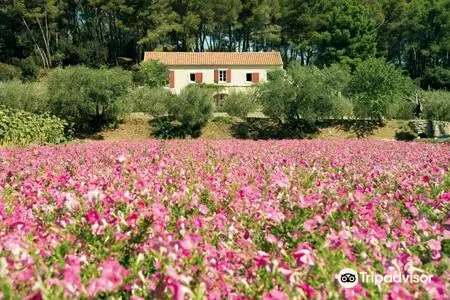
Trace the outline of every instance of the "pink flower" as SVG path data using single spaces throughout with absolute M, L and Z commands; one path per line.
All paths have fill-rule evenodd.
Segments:
M 177 300 L 183 300 L 185 299 L 185 295 L 187 294 L 192 296 L 192 291 L 188 288 L 182 285 L 180 282 L 185 276 L 180 276 L 173 267 L 169 266 L 166 270 L 167 274 L 166 279 L 166 284 L 172 289 L 173 295 L 172 299 Z
M 314 254 L 312 249 L 310 245 L 306 243 L 303 243 L 298 245 L 296 250 L 292 253 L 297 263 L 297 265 L 304 265 L 313 266 L 315 263 Z
M 327 299 L 331 298 L 364 299 L 374 296 L 389 299 L 450 299 L 450 271 L 441 270 L 445 262 L 444 239 L 450 239 L 450 221 L 448 216 L 439 221 L 421 210 L 424 206 L 437 213 L 445 211 L 450 199 L 450 192 L 437 193 L 434 185 L 444 185 L 449 167 L 449 145 L 374 141 L 246 141 L 234 140 L 224 141 L 180 140 L 164 142 L 150 140 L 125 143 L 107 142 L 24 148 L 0 147 L 0 276 L 10 287 L 10 294 L 26 299 L 40 299 L 48 293 L 70 299 L 145 296 L 182 300 L 194 297 L 188 287 L 195 287 L 205 299 L 249 299 L 256 297 L 269 299 L 304 298 Z M 369 284 L 372 294 L 359 285 L 351 289 L 338 289 L 334 274 L 321 274 L 322 283 L 313 271 L 325 269 L 335 254 L 365 271 L 382 270 L 384 275 L 409 274 L 434 274 L 428 283 L 403 282 L 399 285 L 386 284 L 379 290 Z M 412 249 L 424 246 L 434 261 L 425 265 Z M 46 292 L 38 291 L 42 280 Z M 278 278 L 261 278 L 264 273 Z M 79 234 L 84 229 L 89 235 Z
M 162 204 L 158 203 L 154 203 L 153 205 L 152 203 L 152 212 L 154 217 L 158 219 L 164 219 L 166 215 L 168 215 L 166 208 Z
M 368 297 L 368 292 L 364 289 L 362 287 L 360 283 L 357 284 L 357 285 L 352 288 L 346 289 L 344 289 L 345 300 L 346 299 L 350 300 L 357 299 L 364 299 Z
M 438 251 L 442 250 L 441 249 L 441 242 L 435 239 L 432 239 L 427 242 L 427 243 L 431 250 Z
M 434 277 L 431 277 L 431 281 L 429 283 L 428 281 L 424 283 L 424 286 L 428 294 L 430 295 L 431 299 L 437 299 L 441 300 L 448 299 L 449 293 L 448 288 L 446 291 L 446 282 L 440 278 L 436 276 L 432 276 Z
M 92 225 L 96 223 L 100 220 L 100 216 L 96 209 L 91 209 L 86 213 L 85 217 L 88 222 L 88 223 Z
M 80 206 L 80 202 L 79 201 L 74 195 L 67 193 L 66 192 L 65 198 L 65 202 L 64 204 L 66 208 L 70 211 L 74 211 L 78 210 Z
M 441 257 L 440 253 L 441 249 L 441 242 L 435 239 L 434 239 L 427 241 L 427 244 L 430 248 L 432 251 L 432 258 L 433 260 L 437 260 Z
M 407 207 L 409 211 L 413 216 L 418 216 L 419 214 L 419 210 L 413 205 L 411 205 Z
M 303 226 L 306 231 L 310 231 L 316 228 L 317 226 L 317 222 L 314 220 L 308 220 L 303 223 Z
M 384 296 L 384 300 L 393 300 L 400 299 L 409 300 L 413 300 L 414 298 L 412 294 L 401 285 L 397 283 L 393 283 L 391 288 L 388 293 Z
M 265 252 L 263 251 L 259 251 L 258 250 L 257 255 L 254 259 L 256 264 L 258 267 L 262 267 L 268 264 L 270 259 L 269 255 Z
M 226 228 L 226 224 L 228 220 L 228 218 L 223 213 L 219 213 L 215 215 L 214 220 L 214 224 L 219 231 L 224 231 Z
M 206 205 L 202 204 L 200 205 L 199 206 L 199 212 L 204 215 L 206 215 L 208 212 L 209 211 Z
M 81 259 L 76 256 L 70 255 L 67 260 L 67 263 L 63 271 L 63 278 L 62 283 L 65 288 L 67 292 L 74 296 L 75 296 L 77 292 L 81 289 L 81 281 L 80 277 L 81 269 Z
M 190 238 L 186 238 L 181 241 L 180 240 L 180 245 L 183 249 L 188 250 L 192 250 L 194 246 L 194 245 L 191 239 Z
M 289 177 L 285 174 L 282 172 L 275 172 L 277 173 L 272 173 L 271 178 L 272 186 L 278 187 L 280 188 L 284 188 L 289 186 Z
M 442 194 L 441 193 L 440 200 L 445 201 L 450 201 L 450 192 L 446 192 Z
M 285 215 L 283 213 L 276 210 L 272 208 L 268 208 L 267 210 L 266 208 L 266 216 L 267 220 L 272 221 L 277 223 L 281 222 L 285 219 Z
M 427 222 L 426 220 L 422 219 L 420 219 L 420 220 L 416 222 L 416 225 L 418 229 L 424 231 L 428 231 L 430 227 L 430 226 Z
M 272 234 L 266 234 L 265 237 L 268 242 L 272 244 L 277 244 L 278 241 L 277 237 Z
M 450 239 L 450 230 L 444 230 L 443 233 L 443 237 L 447 239 Z
M 111 258 L 106 261 L 100 264 L 101 273 L 101 277 L 97 279 L 93 279 L 90 283 L 87 289 L 89 296 L 94 296 L 103 291 L 106 292 L 111 292 L 117 290 L 121 286 L 124 279 L 128 275 L 128 271 L 119 264 L 114 258 Z
M 134 213 L 131 213 L 126 219 L 127 225 L 133 228 L 135 228 L 137 223 L 138 218 L 138 214 Z
M 263 300 L 288 300 L 289 298 L 285 293 L 277 289 L 274 289 L 269 292 L 267 292 L 264 294 L 263 295 Z
M 34 271 L 32 266 L 30 266 L 21 271 L 16 273 L 16 277 L 15 279 L 19 282 L 23 282 L 25 283 L 29 281 L 33 278 L 34 274 Z
M 95 202 L 97 199 L 102 197 L 102 196 L 101 192 L 97 189 L 92 189 L 94 190 L 90 190 L 86 195 L 87 198 L 89 202 Z
M 314 298 L 314 297 L 316 293 L 314 289 L 309 285 L 305 283 L 302 283 L 297 286 L 305 293 L 307 298 L 309 299 Z

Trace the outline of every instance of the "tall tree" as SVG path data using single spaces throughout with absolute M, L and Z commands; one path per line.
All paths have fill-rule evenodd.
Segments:
M 318 48 L 318 55 L 316 64 L 320 66 L 327 65 L 338 62 L 354 66 L 359 62 L 375 55 L 376 51 L 376 22 L 372 17 L 368 5 L 359 0 L 340 0 L 330 2 L 325 6 L 324 17 L 326 22 L 314 38 Z
M 24 0 L 12 1 L 2 0 L 1 13 L 16 17 L 21 23 L 21 27 L 17 28 L 17 40 L 19 44 L 25 47 L 33 49 L 40 58 L 44 68 L 49 68 L 55 65 L 54 57 L 58 44 L 58 31 L 57 20 L 59 16 L 59 2 L 55 0 L 42 0 L 26 1 Z
M 422 77 L 427 67 L 436 67 L 434 66 L 450 67 L 450 1 L 446 0 L 423 1 L 417 0 L 408 1 L 404 0 L 397 1 L 389 0 L 384 2 L 384 12 L 386 20 L 379 32 L 379 53 L 384 56 L 389 60 L 400 66 L 405 67 L 413 78 Z

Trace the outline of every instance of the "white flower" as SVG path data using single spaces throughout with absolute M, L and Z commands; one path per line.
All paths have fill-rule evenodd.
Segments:
M 78 209 L 80 205 L 80 203 L 78 199 L 73 195 L 69 193 L 66 193 L 65 196 L 66 201 L 65 202 L 65 207 L 70 211 L 74 211 Z
M 116 162 L 121 163 L 123 163 L 126 159 L 125 155 L 122 154 L 116 158 Z

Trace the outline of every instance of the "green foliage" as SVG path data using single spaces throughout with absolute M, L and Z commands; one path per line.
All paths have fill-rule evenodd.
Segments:
M 446 238 L 447 239 L 443 239 L 441 243 L 442 243 L 442 253 L 443 253 L 448 257 L 450 257 L 450 239 Z
M 101 127 L 107 124 L 114 123 L 121 113 L 118 99 L 122 96 L 126 94 L 131 86 L 131 73 L 118 68 L 110 69 L 90 69 L 86 67 L 78 66 L 80 67 L 69 67 L 65 69 L 57 69 L 50 74 L 48 83 L 49 95 L 49 106 L 52 113 L 73 123 L 77 133 L 81 134 L 101 129 Z
M 187 131 L 191 133 L 198 130 L 212 117 L 213 111 L 212 94 L 210 90 L 197 85 L 190 85 L 183 89 L 179 95 L 175 97 L 169 102 L 168 111 L 169 115 L 173 117 L 176 121 L 180 122 L 182 127 Z
M 397 121 L 399 126 L 395 134 L 395 139 L 397 140 L 406 141 L 410 141 L 414 140 L 418 137 L 417 135 L 406 122 L 398 121 Z
M 35 81 L 37 78 L 39 74 L 39 68 L 36 64 L 32 56 L 27 58 L 21 61 L 20 66 L 21 72 L 21 76 L 23 81 Z
M 405 141 L 411 141 L 416 139 L 417 137 L 414 133 L 407 131 L 399 131 L 395 133 L 395 138 L 396 140 Z
M 159 62 L 155 61 L 147 61 L 140 64 L 138 69 L 135 75 L 135 82 L 138 84 L 147 86 L 151 88 L 166 86 L 169 82 L 169 71 L 165 65 Z
M 313 38 L 319 50 L 317 61 L 318 66 L 329 65 L 335 63 L 339 63 L 346 64 L 353 67 L 363 60 L 374 56 L 376 52 L 376 18 L 374 18 L 372 10 L 370 6 L 359 0 L 336 0 L 338 1 L 329 2 L 319 9 L 320 15 L 315 17 L 321 17 L 320 21 L 322 26 L 318 28 Z
M 163 119 L 161 120 L 157 120 L 154 124 L 152 130 L 153 135 L 156 137 L 163 139 L 171 139 L 175 137 L 172 134 L 174 126 L 173 126 L 169 120 Z
M 295 92 L 292 85 L 289 81 L 287 76 L 283 70 L 276 70 L 268 73 L 268 77 L 269 81 L 258 86 L 257 89 L 257 97 L 262 107 L 263 113 L 273 119 L 281 121 L 287 118 L 291 114 L 289 104 L 295 100 Z
M 256 111 L 257 107 L 257 103 L 256 103 L 254 94 L 249 92 L 241 92 L 233 91 L 226 97 L 223 109 L 228 115 L 242 118 L 246 118 L 248 114 Z
M 449 67 L 450 22 L 448 0 L 422 1 L 409 1 L 307 0 L 261 0 L 257 1 L 225 0 L 209 2 L 194 0 L 182 2 L 162 0 L 146 1 L 141 0 L 101 1 L 3 1 L 0 7 L 0 61 L 9 61 L 15 58 L 22 59 L 29 56 L 35 56 L 38 63 L 45 68 L 81 64 L 96 67 L 104 65 L 119 66 L 128 57 L 135 63 L 142 61 L 142 49 L 162 51 L 260 51 L 280 50 L 286 62 L 297 59 L 303 65 L 329 66 L 334 63 L 346 64 L 353 68 L 362 61 L 376 55 L 406 69 L 412 78 L 422 78 L 426 69 L 437 66 L 445 68 Z
M 65 142 L 70 138 L 70 131 L 67 122 L 54 116 L 46 114 L 41 115 L 17 110 L 13 110 L 0 107 L 0 144 L 5 145 L 11 145 L 24 146 L 32 144 L 37 144 L 41 145 L 46 144 L 57 144 Z
M 421 81 L 421 85 L 423 89 L 443 89 L 449 91 L 450 91 L 450 69 L 446 69 L 442 67 L 433 67 L 435 68 L 430 68 L 426 70 L 424 75 Z
M 48 111 L 48 94 L 47 87 L 44 83 L 33 82 L 23 83 L 19 81 L 11 81 L 7 82 L 0 82 L 0 105 L 10 108 L 22 110 L 34 113 L 43 113 Z
M 378 42 L 377 46 L 379 55 L 394 63 L 399 66 L 405 67 L 412 78 L 419 78 L 423 76 L 426 68 L 439 66 L 448 68 L 449 64 L 448 52 L 450 37 L 450 24 L 448 0 L 424 1 L 403 1 L 384 1 L 382 7 L 383 21 L 379 22 L 380 26 L 378 30 Z
M 446 121 L 450 121 L 450 92 L 440 91 L 430 91 L 424 93 L 423 114 L 426 119 Z
M 172 121 L 168 118 L 166 117 L 162 117 L 164 118 L 159 118 L 152 122 L 152 135 L 160 139 L 167 139 L 184 138 L 186 134 L 186 133 L 185 129 L 180 126 Z
M 0 63 L 0 82 L 4 81 L 8 81 L 16 79 L 20 79 L 20 72 L 18 68 L 12 65 L 4 64 L 5 63 Z
M 122 97 L 120 101 L 122 107 L 124 107 L 127 112 L 142 112 L 147 113 L 154 117 L 162 116 L 167 114 L 167 106 L 168 104 L 174 96 L 171 92 L 163 88 L 150 88 L 145 86 L 143 87 L 138 87 L 134 89 L 129 93 Z
M 342 91 L 346 85 L 349 79 L 349 73 L 347 69 L 334 64 L 329 68 L 319 69 L 315 67 L 305 67 L 293 62 L 289 67 L 285 75 L 282 70 L 277 70 L 268 74 L 269 82 L 259 85 L 257 94 L 263 108 L 263 112 L 270 117 L 281 121 L 286 120 L 290 122 L 297 123 L 302 119 L 309 120 L 314 120 L 319 118 L 342 117 L 351 115 L 351 102 L 342 95 Z
M 407 77 L 403 75 L 401 71 L 397 69 L 391 64 L 382 59 L 369 59 L 358 65 L 349 83 L 347 93 L 350 97 L 354 99 L 354 111 L 356 116 L 362 118 L 370 118 L 380 121 L 394 116 L 395 112 L 394 108 L 396 103 L 405 103 L 408 94 L 412 89 L 413 85 L 411 80 Z

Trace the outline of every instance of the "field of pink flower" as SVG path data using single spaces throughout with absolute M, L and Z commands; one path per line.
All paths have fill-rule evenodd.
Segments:
M 414 298 L 450 299 L 450 146 L 420 143 L 360 141 L 173 141 L 169 142 L 150 141 L 123 144 L 105 143 L 13 149 L 0 148 L 0 297 L 44 299 L 107 297 L 139 299 L 144 298 L 205 299 L 244 299 L 361 298 L 410 299 Z M 428 283 L 359 283 L 351 289 L 343 289 L 338 282 L 338 272 L 345 267 L 369 273 L 433 275 Z

